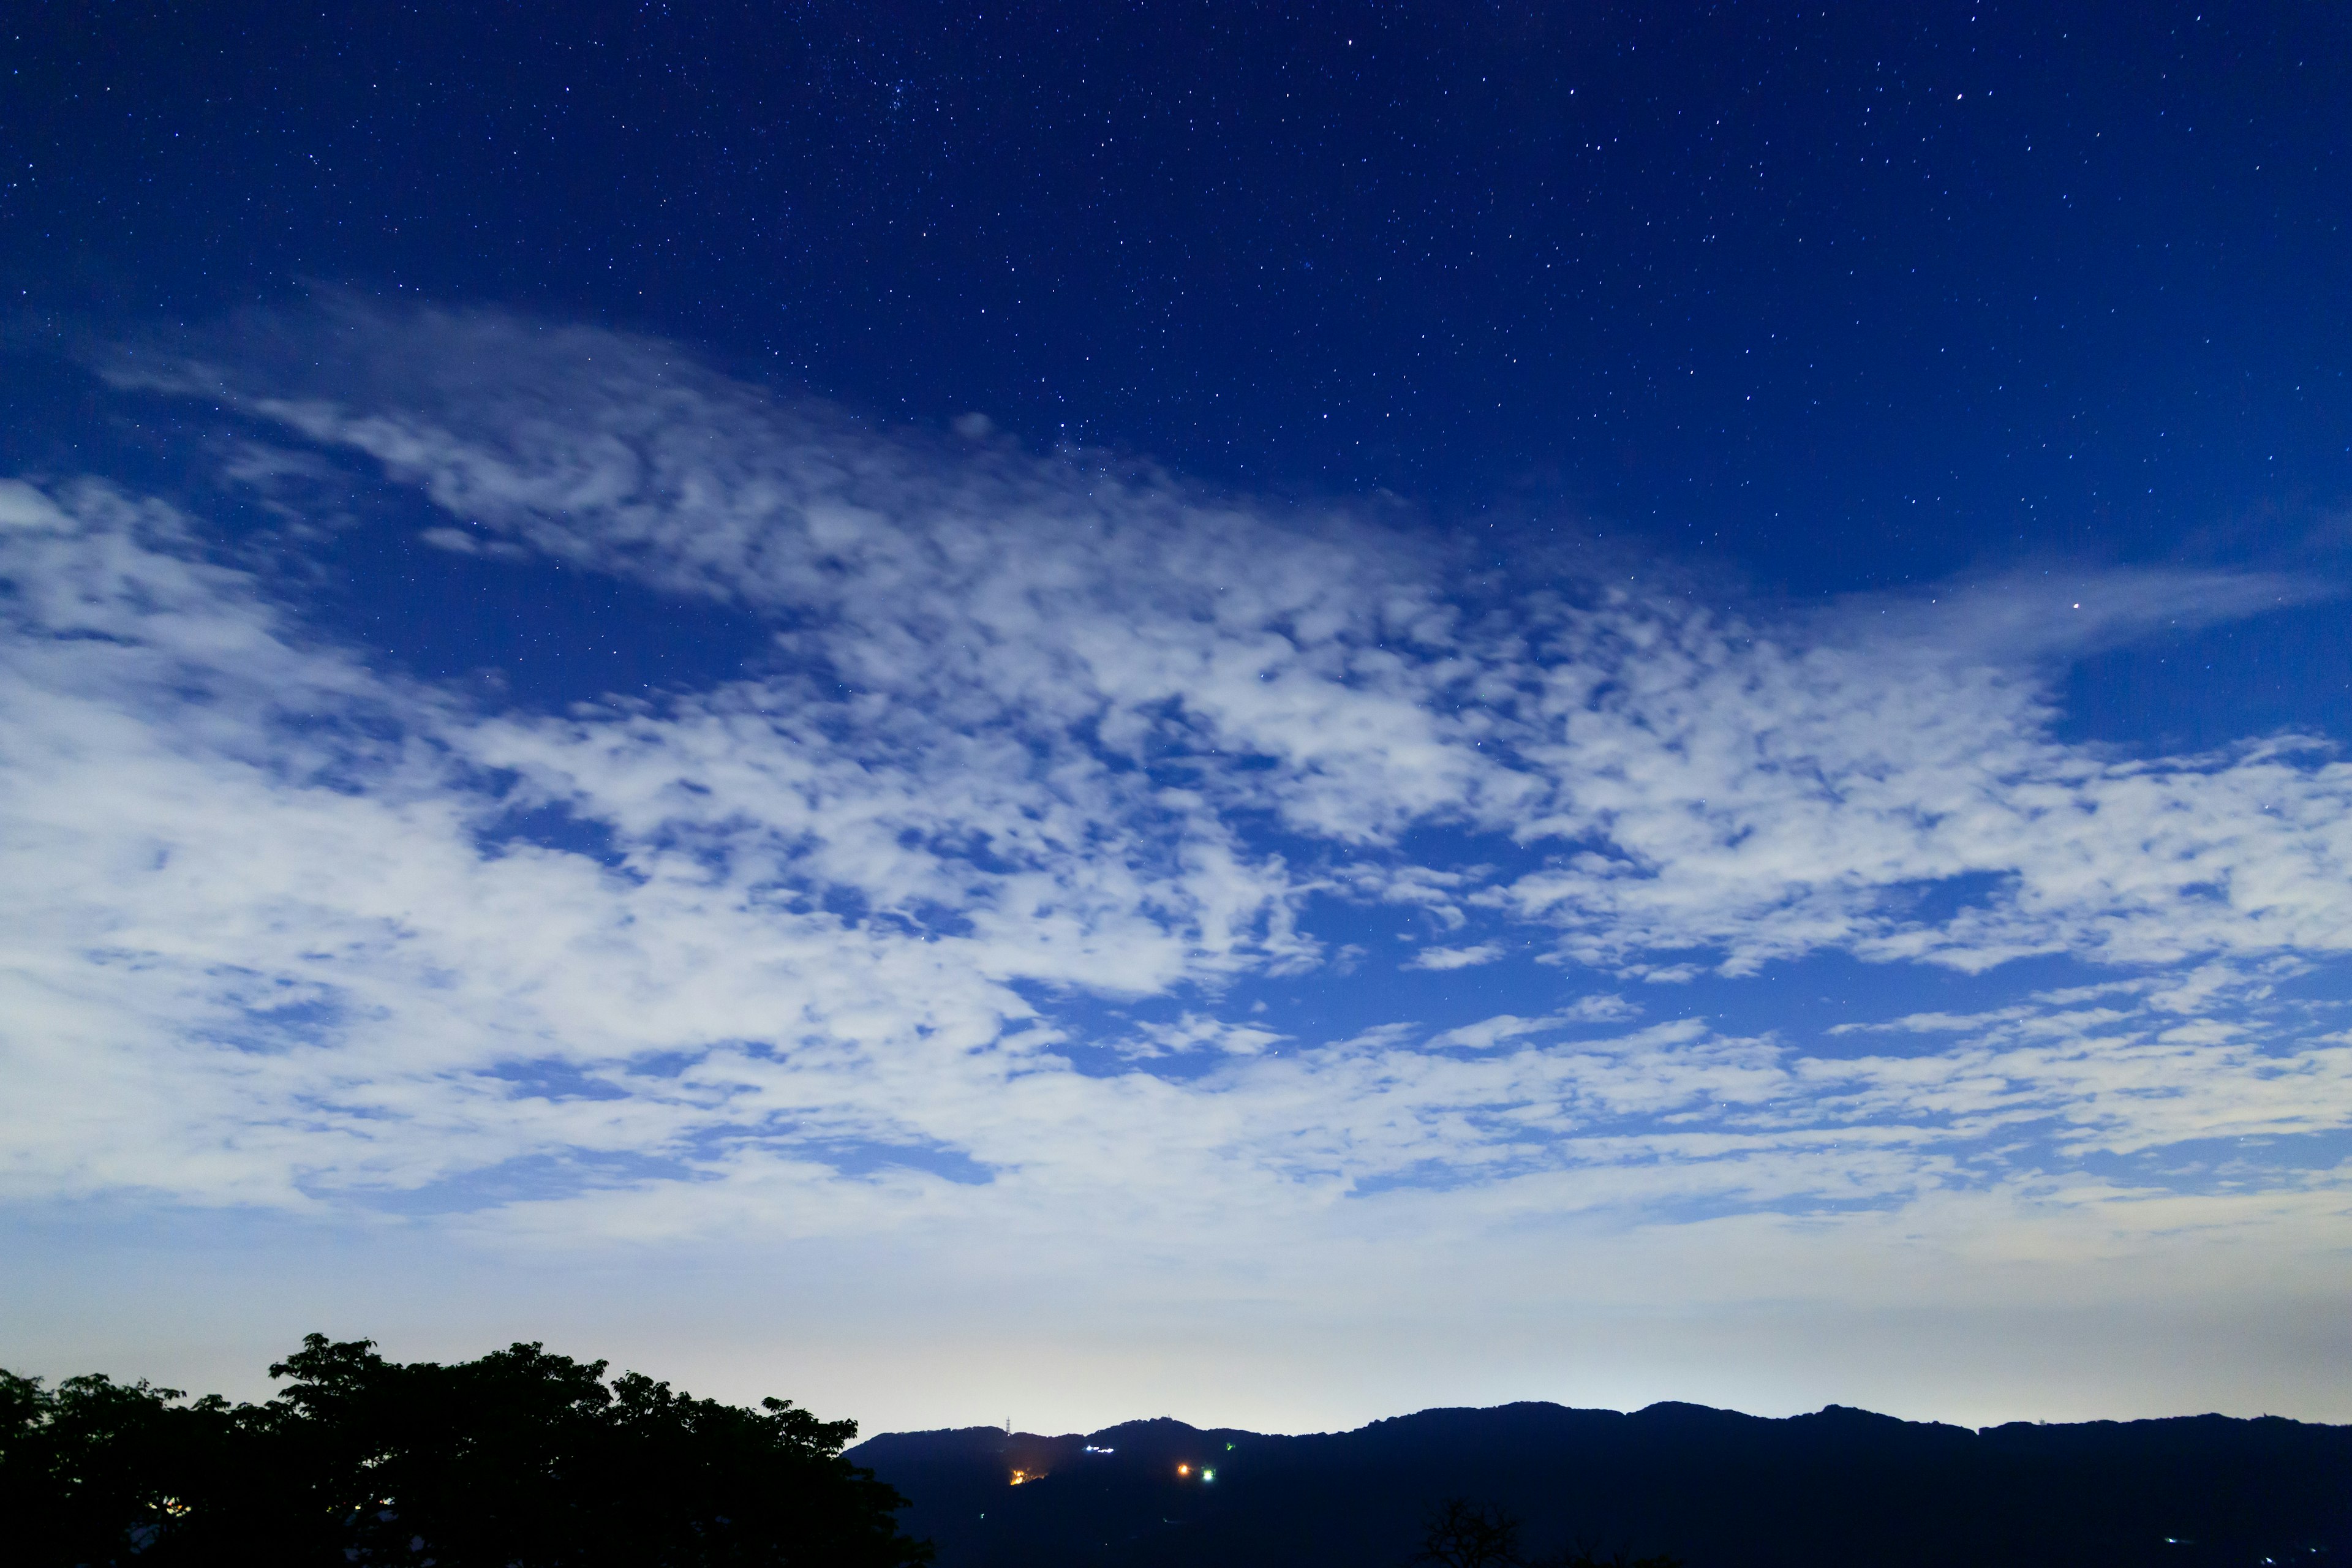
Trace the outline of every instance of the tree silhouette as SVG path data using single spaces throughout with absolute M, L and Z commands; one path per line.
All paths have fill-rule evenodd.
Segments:
M 1413 1562 L 1441 1568 L 1521 1568 L 1527 1560 L 1518 1552 L 1519 1521 L 1498 1509 L 1474 1504 L 1462 1497 L 1444 1500 L 1427 1519 L 1423 1544 Z
M 904 1500 L 839 1455 L 856 1429 L 770 1398 L 755 1410 L 690 1397 L 634 1373 L 606 1381 L 604 1362 L 579 1363 L 528 1342 L 458 1365 L 388 1363 L 369 1342 L 333 1342 L 316 1333 L 270 1373 L 288 1385 L 266 1405 L 233 1406 L 216 1395 L 184 1405 L 178 1391 L 83 1376 L 46 1390 L 37 1381 L 0 1373 L 0 1512 L 11 1561 L 33 1568 L 129 1563 L 180 1568 L 401 1564 L 425 1568 L 904 1568 L 929 1561 L 929 1550 L 898 1532 L 891 1516 Z
M 1621 1552 L 1609 1559 L 1599 1558 L 1586 1546 L 1565 1547 L 1548 1556 L 1531 1558 L 1523 1554 L 1519 1543 L 1521 1521 L 1499 1508 L 1475 1504 L 1463 1498 L 1452 1498 L 1434 1508 L 1425 1521 L 1423 1545 L 1412 1562 L 1441 1568 L 1682 1568 L 1679 1560 L 1663 1554 L 1632 1559 Z
M 1606 1559 L 1599 1558 L 1588 1547 L 1562 1548 L 1558 1553 L 1532 1561 L 1531 1568 L 1684 1568 L 1681 1560 L 1666 1554 L 1645 1555 L 1638 1558 L 1630 1557 L 1621 1550 Z

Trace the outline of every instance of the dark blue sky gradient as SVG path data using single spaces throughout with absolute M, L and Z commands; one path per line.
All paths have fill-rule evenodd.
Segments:
M 422 6 L 367 11 L 41 5 L 7 28 L 0 281 L 30 331 L 205 317 L 324 280 L 384 295 L 504 304 L 683 338 L 759 376 L 925 421 L 979 408 L 1034 446 L 1073 437 L 1142 452 L 1216 482 L 1318 493 L 1391 487 L 1461 526 L 1525 515 L 1714 553 L 1769 588 L 1801 593 L 1894 583 L 2046 552 L 2110 560 L 2291 555 L 2352 494 L 2352 256 L 2343 109 L 2352 29 L 2339 6 L 2288 5 L 1318 6 L 1090 5 Z

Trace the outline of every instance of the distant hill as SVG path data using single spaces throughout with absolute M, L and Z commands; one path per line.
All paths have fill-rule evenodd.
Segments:
M 1525 1544 L 1539 1552 L 1579 1541 L 1601 1552 L 1674 1552 L 1694 1568 L 2249 1568 L 2266 1563 L 2352 1564 L 2352 1427 L 2207 1415 L 2160 1420 L 1967 1428 L 1905 1421 L 1833 1405 L 1816 1414 L 1774 1420 L 1677 1403 L 1626 1414 L 1526 1403 L 1488 1409 L 1434 1409 L 1337 1434 L 1282 1437 L 1148 1419 L 1091 1434 L 1049 1436 L 979 1428 L 879 1435 L 847 1452 L 914 1500 L 904 1528 L 937 1542 L 939 1568 L 1402 1568 L 1416 1550 L 1429 1509 L 1450 1496 L 1500 1506 L 1526 1521 Z

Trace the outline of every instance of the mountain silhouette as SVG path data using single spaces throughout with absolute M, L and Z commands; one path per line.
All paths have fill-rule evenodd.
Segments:
M 2016 1423 L 1977 1430 L 1836 1407 L 1779 1420 L 1671 1402 L 1628 1414 L 1524 1402 L 1490 1409 L 1433 1409 L 1336 1434 L 1273 1436 L 1155 1419 L 1060 1436 L 973 1428 L 877 1435 L 845 1455 L 912 1500 L 903 1528 L 937 1544 L 939 1568 L 1404 1568 L 1435 1508 L 1456 1497 L 1519 1518 L 1528 1549 L 1547 1553 L 1575 1543 L 1603 1555 L 1671 1553 L 1694 1568 L 2237 1568 L 2294 1563 L 2352 1564 L 2352 1427 L 2218 1415 L 2056 1425 Z

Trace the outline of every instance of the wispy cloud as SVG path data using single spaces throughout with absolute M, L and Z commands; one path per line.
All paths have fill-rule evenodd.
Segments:
M 1464 947 L 1432 946 L 1420 949 L 1406 964 L 1407 968 L 1442 972 L 1466 968 L 1492 963 L 1505 956 L 1507 951 L 1500 943 L 1487 942 Z
M 973 1220 L 1117 1233 L 1148 1212 L 1163 1237 L 1214 1214 L 1223 1245 L 1265 1247 L 1338 1203 L 1407 1216 L 1433 1202 L 1472 1230 L 1567 1212 L 1696 1226 L 1738 1213 L 1862 1215 L 1992 1194 L 2052 1214 L 2093 1205 L 2112 1231 L 2178 1226 L 2180 1203 L 2338 1190 L 2332 1157 L 2275 1149 L 2162 1181 L 2089 1164 L 2220 1140 L 2295 1139 L 2352 1124 L 2352 1064 L 2336 1018 L 2280 985 L 2352 948 L 2352 769 L 2317 741 L 2274 736 L 2196 757 L 2126 756 L 2057 738 L 2049 660 L 2185 616 L 2246 614 L 2307 589 L 2254 574 L 2137 571 L 2007 578 L 1784 616 L 1637 594 L 1564 556 L 1507 592 L 1409 529 L 1204 497 L 1150 471 L 870 426 L 730 383 L 660 343 L 483 315 L 344 309 L 275 325 L 299 354 L 236 344 L 117 376 L 214 396 L 292 452 L 362 457 L 437 509 L 422 539 L 503 572 L 554 563 L 740 609 L 769 628 L 769 652 L 705 681 L 543 713 L 392 673 L 302 618 L 295 593 L 170 504 L 96 480 L 0 488 L 2 881 L 8 903 L 6 1190 L 21 1198 L 135 1189 L 191 1202 L 337 1207 L 433 1189 L 482 1225 L 571 1238 L 740 1229 L 849 1235 Z M 1676 1016 L 1681 990 L 1613 994 L 1625 980 L 1740 980 L 1825 955 L 1972 976 L 2031 954 L 2111 972 L 2112 984 L 1865 1022 L 1817 1039 Z M 1348 987 L 1334 907 L 1417 922 L 1409 971 L 1436 1021 L 1303 1032 L 1228 1005 L 1240 986 Z M 557 1159 L 573 1178 L 526 1203 L 467 1183 L 521 1161 Z M 596 856 L 512 826 L 533 810 L 595 831 Z M 1449 991 L 1513 974 L 1508 1015 Z M 231 470 L 275 496 L 291 457 Z

